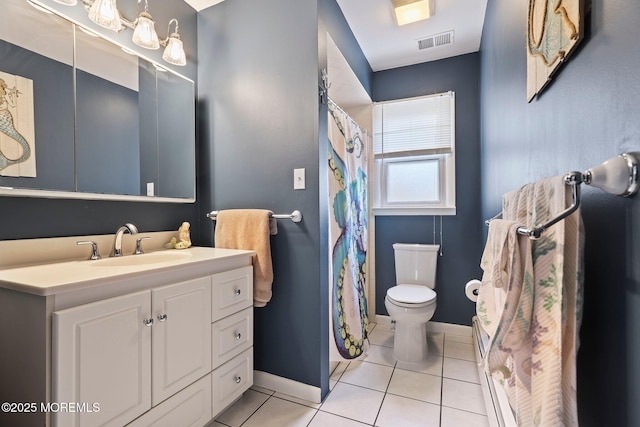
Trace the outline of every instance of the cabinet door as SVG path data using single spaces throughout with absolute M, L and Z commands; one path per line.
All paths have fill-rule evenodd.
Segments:
M 152 405 L 156 405 L 205 375 L 211 371 L 211 277 L 205 277 L 152 290 L 152 301 L 154 320 L 152 340 L 153 383 L 152 390 Z
M 151 378 L 151 329 L 148 320 L 151 313 L 151 299 L 149 290 L 59 311 L 53 313 L 53 402 L 61 405 L 69 403 L 83 406 L 68 410 L 53 411 L 54 425 L 67 427 L 114 426 L 122 426 L 151 408 L 150 390 Z

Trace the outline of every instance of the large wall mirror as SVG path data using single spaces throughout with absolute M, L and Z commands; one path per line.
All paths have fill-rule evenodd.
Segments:
M 26 0 L 3 0 L 3 12 L 0 16 L 0 174 L 0 195 L 175 202 L 193 202 L 195 198 L 195 98 L 193 81 L 129 51 L 55 14 L 36 9 Z

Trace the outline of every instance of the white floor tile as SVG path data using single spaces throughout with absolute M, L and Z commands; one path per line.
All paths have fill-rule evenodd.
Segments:
M 291 427 L 303 427 L 307 426 L 317 412 L 316 410 L 296 403 L 274 397 L 270 397 L 258 410 L 242 427 L 280 427 L 284 426 Z
M 429 426 L 438 427 L 440 419 L 440 407 L 433 404 L 410 399 L 404 397 L 386 394 L 382 407 L 376 421 L 375 426 L 384 427 L 396 427 L 400 426 L 405 427 L 420 427 Z
M 352 362 L 340 379 L 340 382 L 347 383 L 380 391 L 385 392 L 389 384 L 393 371 L 393 367 L 365 362 Z
M 331 373 L 330 380 L 339 380 L 339 379 L 342 375 L 348 366 L 350 362 L 348 362 L 342 361 L 344 362 L 340 362 L 333 372 Z
M 395 369 L 387 392 L 392 394 L 423 401 L 439 405 L 441 400 L 441 385 L 442 377 L 416 372 Z
M 451 341 L 469 344 L 472 344 L 472 336 L 467 336 L 451 334 L 445 334 L 445 340 L 447 341 Z
M 427 335 L 428 355 L 436 355 L 443 356 L 444 340 L 444 334 L 440 333 L 428 333 Z
M 412 364 L 400 362 L 397 362 L 396 369 L 400 369 L 418 372 L 426 373 L 431 375 L 442 376 L 443 358 L 442 356 L 437 356 L 429 355 L 424 362 L 417 364 Z
M 320 410 L 372 425 L 381 406 L 384 397 L 384 393 L 377 391 L 340 382 L 339 382 L 323 403 Z
M 365 360 L 366 362 L 375 363 L 388 366 L 394 366 L 396 361 L 393 357 L 393 348 L 389 347 L 382 346 L 373 344 L 369 346 Z
M 441 427 L 489 427 L 489 422 L 487 416 L 451 408 L 446 407 L 442 407 L 441 422 Z
M 443 377 L 480 384 L 480 381 L 478 375 L 478 370 L 476 362 L 446 357 L 444 358 Z
M 249 388 L 252 390 L 256 391 L 269 395 L 269 396 L 274 394 L 275 392 L 275 391 L 258 386 L 254 385 L 253 385 Z
M 393 347 L 394 332 L 392 331 L 379 330 L 377 326 L 369 336 L 369 340 L 371 344 L 379 345 L 389 347 Z
M 318 411 L 309 425 L 309 427 L 361 427 L 368 426 L 368 424 L 361 423 L 350 419 L 329 413 L 328 412 Z
M 275 397 L 292 402 L 315 409 L 318 409 L 321 405 L 320 403 L 316 403 L 312 402 L 293 396 L 282 393 L 277 392 L 274 394 L 274 398 Z
M 461 343 L 453 341 L 445 341 L 444 346 L 444 356 L 459 359 L 475 362 L 475 353 L 472 344 Z
M 270 395 L 249 389 L 243 395 L 243 396 L 230 407 L 216 418 L 216 420 L 228 426 L 235 427 L 239 426 L 243 423 L 262 405 L 269 399 Z
M 461 381 L 444 378 L 442 390 L 442 405 L 453 408 L 472 412 L 486 416 L 486 410 L 480 385 Z

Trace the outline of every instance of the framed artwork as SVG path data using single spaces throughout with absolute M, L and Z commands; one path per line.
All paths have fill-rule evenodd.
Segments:
M 584 0 L 529 0 L 527 31 L 527 99 L 530 103 L 535 96 L 541 92 L 550 81 L 552 76 L 575 49 L 583 38 L 584 28 Z
M 0 175 L 18 177 L 36 177 L 35 151 L 34 107 L 33 96 L 33 81 L 23 77 L 6 73 L 0 71 Z

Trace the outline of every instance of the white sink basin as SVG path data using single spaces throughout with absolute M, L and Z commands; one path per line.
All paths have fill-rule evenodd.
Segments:
M 101 267 L 135 266 L 142 266 L 152 264 L 183 261 L 191 257 L 192 254 L 178 251 L 164 251 L 145 254 L 106 258 L 91 262 L 92 266 Z

